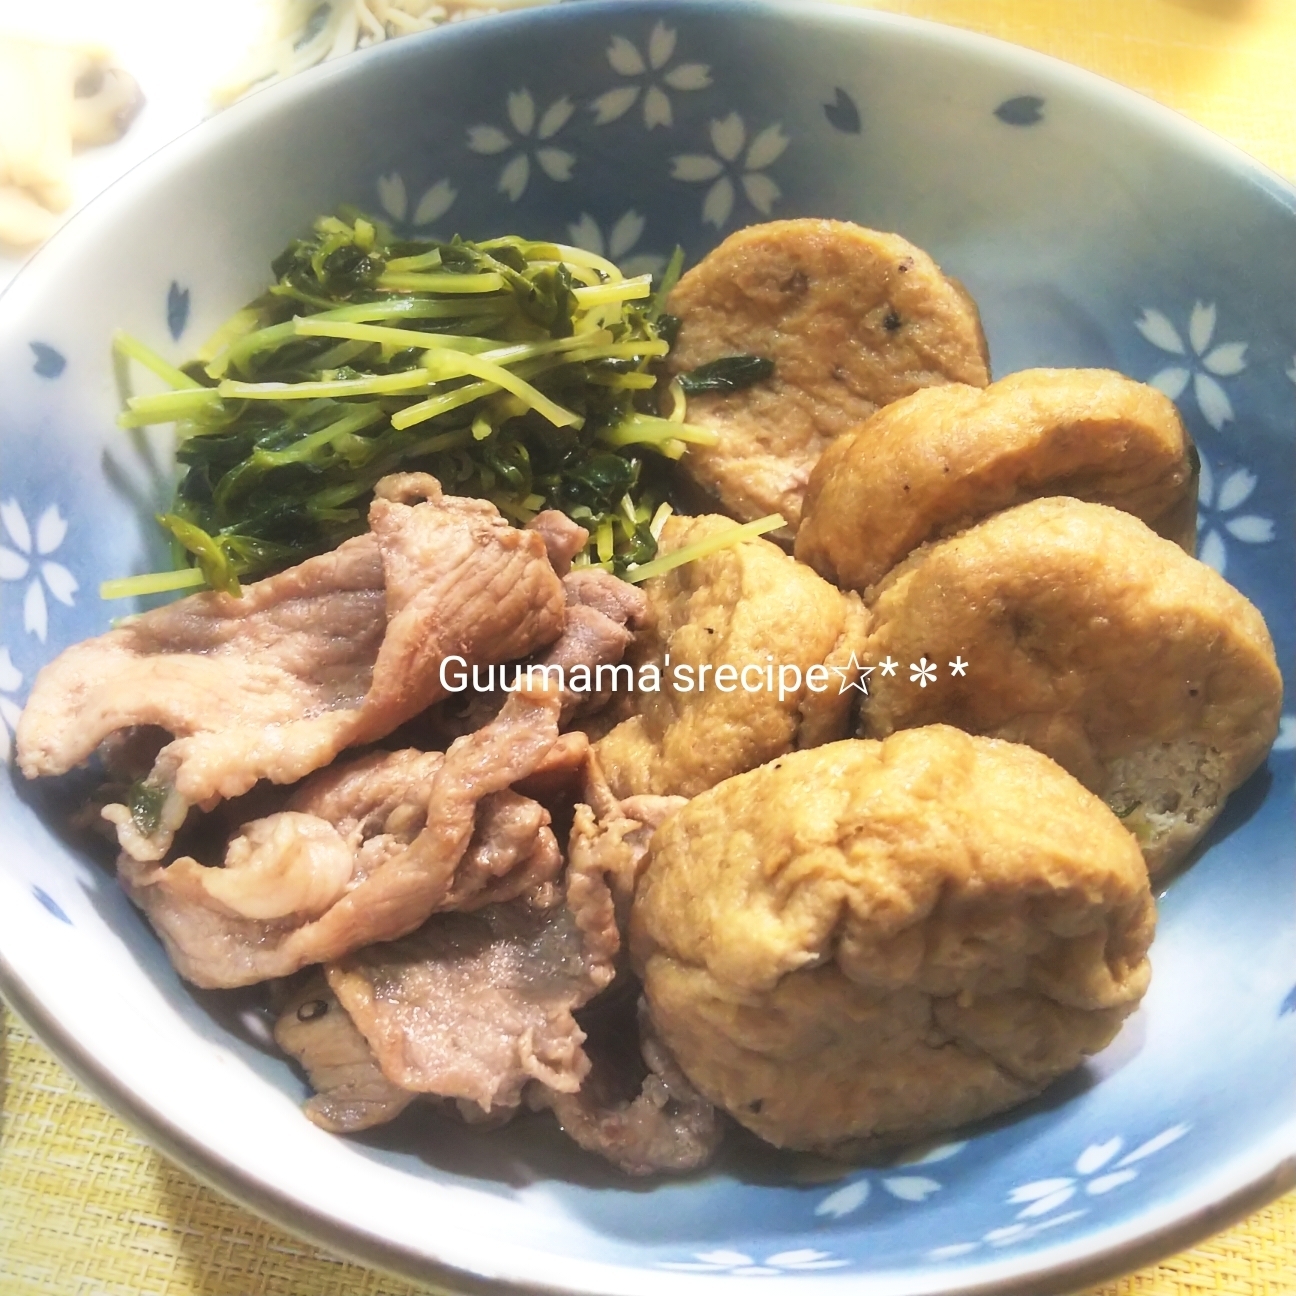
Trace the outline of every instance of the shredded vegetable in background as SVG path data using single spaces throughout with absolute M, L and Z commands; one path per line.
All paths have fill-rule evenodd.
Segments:
M 678 251 L 655 291 L 648 275 L 628 279 L 608 260 L 580 249 L 515 237 L 443 243 L 395 239 L 380 223 L 349 213 L 317 220 L 311 237 L 296 241 L 272 263 L 276 280 L 267 293 L 225 322 L 192 363 L 177 369 L 135 338 L 117 334 L 116 351 L 161 378 L 169 390 L 127 398 L 123 427 L 175 422 L 181 475 L 171 511 L 161 518 L 188 570 L 111 581 L 104 595 L 118 597 L 205 584 L 225 591 L 329 549 L 365 529 L 368 502 L 377 479 L 396 470 L 427 470 L 451 493 L 486 497 L 518 525 L 545 508 L 558 508 L 591 532 L 582 560 L 631 577 L 656 556 L 668 461 L 681 457 L 689 443 L 714 444 L 716 434 L 684 420 L 684 381 L 670 385 L 665 418 L 656 412 L 656 362 L 667 353 L 675 322 L 661 308 L 682 264 Z M 738 356 L 737 385 L 768 373 Z
M 215 101 L 222 106 L 251 89 L 361 48 L 465 18 L 544 3 L 550 0 L 263 0 L 264 31 L 242 67 L 214 92 Z

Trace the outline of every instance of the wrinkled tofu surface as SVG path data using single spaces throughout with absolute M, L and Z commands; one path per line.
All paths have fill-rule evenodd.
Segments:
M 1195 453 L 1173 402 L 1159 390 L 1108 370 L 1038 369 L 1018 372 L 981 389 L 956 384 L 927 388 L 887 406 L 827 448 L 812 474 L 795 555 L 833 582 L 863 591 L 922 543 L 953 534 L 1002 509 L 1042 496 L 1067 496 L 1110 505 L 1137 516 L 1162 535 L 1194 554 L 1197 482 Z
M 876 680 L 863 712 L 865 732 L 874 737 L 937 722 L 1029 745 L 1049 755 L 1121 814 L 1191 810 L 1191 817 L 1172 838 L 1140 826 L 1150 868 L 1159 869 L 1182 857 L 1222 808 L 1223 800 L 1261 763 L 1277 732 L 1283 687 L 1271 639 L 1260 612 L 1220 575 L 1130 515 L 1107 506 L 1058 497 L 1017 505 L 953 537 L 922 548 L 890 572 L 870 596 L 869 660 L 936 658 L 936 679 L 920 689 L 897 677 Z M 1174 789 L 1143 787 L 1170 745 L 1189 742 L 1201 749 Z M 958 654 L 969 664 L 960 676 L 946 664 Z
M 687 420 L 715 430 L 719 444 L 691 448 L 684 464 L 689 473 L 733 515 L 747 521 L 779 511 L 795 532 L 810 472 L 826 447 L 880 407 L 925 387 L 953 381 L 983 387 L 989 380 L 988 354 L 975 305 L 959 283 L 946 277 L 930 256 L 901 237 L 832 220 L 800 219 L 765 223 L 737 231 L 682 277 L 669 297 L 668 308 L 682 323 L 668 362 L 670 372 L 681 372 L 732 354 L 753 354 L 774 360 L 773 377 L 736 393 L 695 395 L 688 399 Z
M 1054 763 L 1030 749 L 934 726 L 879 741 L 849 740 L 787 756 L 702 793 L 658 828 L 631 917 L 631 950 L 657 1029 L 694 1086 L 776 1146 L 830 1150 L 921 1137 L 1014 1105 L 1107 1044 L 1147 988 L 1155 911 L 1139 849 L 1109 810 Z
M 812 746 L 846 735 L 857 690 L 845 689 L 833 666 L 848 670 L 851 654 L 860 651 L 864 635 L 862 610 L 856 596 L 842 593 L 768 541 L 753 539 L 704 557 L 644 583 L 649 605 L 649 627 L 638 634 L 626 657 L 637 668 L 655 664 L 663 676 L 660 691 L 639 691 L 630 703 L 634 712 L 598 741 L 595 749 L 615 795 L 647 794 L 690 796 L 798 746 Z M 669 518 L 660 541 L 664 555 L 724 530 L 733 523 L 715 516 Z M 817 692 L 806 681 L 810 670 L 817 667 Z M 765 681 L 757 690 L 743 687 L 743 669 L 750 684 Z M 780 697 L 780 666 L 789 671 Z

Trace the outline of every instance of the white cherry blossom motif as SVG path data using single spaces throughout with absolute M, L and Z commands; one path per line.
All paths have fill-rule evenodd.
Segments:
M 376 185 L 380 206 L 395 222 L 404 223 L 408 215 L 410 224 L 416 227 L 430 226 L 448 211 L 458 196 L 458 192 L 447 178 L 440 179 L 423 192 L 410 215 L 407 187 L 403 177 L 398 171 L 378 178 Z
M 532 157 L 546 176 L 555 181 L 569 181 L 576 160 L 573 154 L 547 143 L 567 124 L 574 110 L 571 100 L 565 97 L 554 100 L 538 118 L 535 101 L 529 90 L 525 88 L 507 95 L 506 111 L 516 138 L 500 127 L 486 124 L 471 126 L 468 131 L 468 146 L 473 152 L 483 155 L 498 155 L 517 149 L 504 164 L 497 182 L 497 189 L 515 203 L 522 197 L 530 178 Z
M 736 184 L 741 186 L 749 202 L 762 215 L 769 216 L 782 191 L 765 170 L 782 155 L 789 141 L 778 122 L 756 133 L 749 145 L 743 117 L 735 111 L 722 119 L 711 122 L 709 132 L 714 154 L 686 154 L 673 157 L 671 174 L 674 179 L 692 183 L 711 182 L 703 204 L 702 219 L 719 229 L 727 222 L 733 210 L 736 196 Z
M 1226 474 L 1218 484 L 1208 461 L 1202 457 L 1199 484 L 1198 555 L 1201 561 L 1223 575 L 1227 565 L 1227 550 L 1223 532 L 1243 543 L 1254 544 L 1268 543 L 1274 539 L 1274 523 L 1269 519 L 1237 511 L 1251 496 L 1257 484 L 1258 478 L 1245 468 L 1238 468 Z
M 1122 1157 L 1124 1140 L 1118 1136 L 1086 1148 L 1078 1157 L 1070 1175 L 1032 1181 L 1012 1189 L 1007 1195 L 1008 1204 L 1019 1207 L 1014 1222 L 988 1231 L 978 1240 L 940 1246 L 927 1252 L 927 1259 L 934 1261 L 955 1259 L 985 1246 L 1000 1248 L 1019 1243 L 1045 1230 L 1063 1225 L 1088 1213 L 1089 1207 L 1081 1204 L 1087 1198 L 1098 1198 L 1135 1180 L 1139 1174 L 1138 1163 L 1174 1144 L 1190 1130 L 1190 1124 L 1180 1123 L 1147 1140 Z M 1072 1209 L 1063 1211 L 1059 1209 L 1072 1203 Z
M 28 581 L 23 600 L 24 629 L 44 643 L 48 629 L 48 611 L 45 589 L 59 602 L 72 607 L 79 584 L 66 567 L 49 559 L 63 541 L 68 525 L 55 504 L 46 508 L 37 521 L 34 535 L 17 500 L 11 499 L 0 505 L 0 524 L 15 548 L 0 544 L 0 581 Z
M 891 1197 L 909 1203 L 920 1203 L 942 1189 L 941 1183 L 923 1174 L 911 1173 L 918 1167 L 933 1165 L 953 1157 L 966 1146 L 966 1141 L 938 1145 L 918 1159 L 895 1168 L 894 1172 L 878 1175 L 872 1178 L 866 1175 L 853 1179 L 821 1200 L 815 1208 L 815 1215 L 839 1220 L 861 1208 L 870 1198 L 875 1181 Z
M 594 218 L 587 213 L 582 213 L 579 220 L 568 225 L 569 238 L 575 246 L 611 260 L 629 277 L 645 274 L 657 274 L 664 266 L 666 258 L 662 255 L 643 253 L 628 255 L 641 239 L 646 223 L 644 218 L 631 208 L 613 223 L 605 237 Z
M 21 707 L 8 695 L 14 693 L 22 686 L 23 674 L 14 666 L 8 648 L 0 648 L 0 762 L 7 765 L 12 757 L 12 735 L 16 730 L 21 713 Z
M 1290 380 L 1296 385 L 1296 354 L 1294 354 L 1292 366 L 1285 371 Z
M 590 105 L 597 125 L 608 124 L 624 116 L 642 96 L 644 124 L 649 130 L 659 125 L 669 127 L 674 123 L 671 101 L 662 85 L 676 91 L 686 92 L 704 89 L 711 84 L 709 65 L 699 63 L 682 63 L 667 67 L 675 51 L 676 31 L 659 21 L 649 35 L 646 59 L 635 44 L 624 36 L 614 35 L 607 52 L 608 60 L 613 69 L 623 77 L 633 79 L 630 84 L 619 85 L 598 96 Z
M 696 1253 L 693 1261 L 681 1262 L 659 1262 L 659 1268 L 682 1272 L 713 1273 L 744 1277 L 776 1276 L 792 1273 L 842 1268 L 851 1264 L 850 1260 L 832 1257 L 831 1253 L 810 1249 L 796 1249 L 774 1253 L 759 1259 L 752 1255 L 737 1251 L 722 1249 L 713 1251 Z
M 1234 418 L 1232 403 L 1218 378 L 1235 376 L 1246 368 L 1246 343 L 1228 342 L 1212 346 L 1217 317 L 1216 305 L 1196 302 L 1188 320 L 1187 345 L 1167 316 L 1159 310 L 1147 308 L 1135 325 L 1141 334 L 1157 348 L 1171 355 L 1184 357 L 1185 363 L 1171 365 L 1157 372 L 1149 381 L 1173 400 L 1178 400 L 1191 382 L 1198 405 L 1207 422 L 1217 431 Z
M 1279 723 L 1279 732 L 1272 746 L 1272 750 L 1279 751 L 1287 751 L 1296 750 L 1296 715 L 1281 716 Z

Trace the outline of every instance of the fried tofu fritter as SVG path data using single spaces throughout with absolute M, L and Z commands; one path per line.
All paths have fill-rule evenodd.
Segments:
M 766 540 L 752 539 L 684 565 L 643 584 L 649 600 L 649 627 L 638 634 L 626 657 L 639 679 L 641 665 L 656 664 L 664 682 L 658 692 L 640 692 L 632 699 L 633 713 L 599 740 L 595 748 L 612 790 L 619 797 L 646 794 L 690 796 L 797 747 L 810 747 L 845 736 L 853 723 L 850 708 L 858 693 L 840 691 L 832 666 L 844 666 L 863 648 L 864 610 L 856 595 L 842 593 Z M 660 553 L 667 554 L 734 525 L 718 516 L 670 517 L 661 537 Z M 778 695 L 779 667 L 797 670 L 800 683 Z M 748 681 L 759 684 L 770 666 L 775 687 L 743 688 L 741 671 L 749 669 Z M 806 674 L 817 665 L 828 682 L 816 692 L 806 685 Z M 726 667 L 733 673 L 733 688 L 717 672 Z M 679 686 L 683 667 L 690 687 Z M 705 687 L 695 687 L 706 669 Z
M 763 223 L 737 231 L 682 277 L 667 303 L 682 325 L 667 365 L 674 374 L 732 354 L 755 354 L 775 361 L 773 378 L 736 393 L 692 396 L 688 403 L 688 420 L 713 429 L 720 437 L 716 447 L 693 447 L 682 466 L 729 511 L 743 521 L 780 511 L 795 532 L 810 471 L 825 447 L 878 408 L 924 387 L 954 381 L 983 387 L 989 380 L 988 354 L 975 304 L 959 284 L 948 278 L 925 252 L 899 237 L 832 220 L 802 219 Z
M 965 657 L 970 665 L 962 676 L 941 667 L 935 682 L 920 690 L 879 679 L 864 709 L 864 730 L 872 738 L 934 722 L 1027 744 L 1050 756 L 1109 804 L 1138 838 L 1152 872 L 1178 861 L 1213 821 L 1228 795 L 1259 766 L 1277 733 L 1283 686 L 1268 631 L 1260 612 L 1222 577 L 1123 511 L 1074 499 L 1051 498 L 1018 505 L 954 536 L 919 549 L 871 591 L 868 660 Z
M 833 1150 L 916 1139 L 1015 1105 L 1108 1044 L 1147 988 L 1155 912 L 1140 851 L 1109 810 L 1053 762 L 1028 748 L 934 726 L 875 741 L 847 740 L 785 757 L 704 792 L 663 824 L 655 836 L 631 920 L 631 951 L 658 1029 L 694 1085 L 754 1132 L 778 1146 Z
M 1064 495 L 1111 505 L 1143 519 L 1153 530 L 1193 553 L 1196 517 L 1196 455 L 1172 401 L 1157 389 L 1106 370 L 1036 369 L 1012 374 L 981 390 L 958 384 L 927 388 L 885 407 L 826 449 L 810 478 L 795 555 L 827 578 L 848 588 L 865 590 L 922 543 L 955 533 L 996 512 L 1034 497 Z

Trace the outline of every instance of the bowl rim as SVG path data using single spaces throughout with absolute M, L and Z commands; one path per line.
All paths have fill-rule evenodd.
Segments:
M 360 1264 L 457 1291 L 492 1296 L 591 1296 L 594 1289 L 525 1277 L 490 1277 L 387 1239 L 306 1205 L 203 1144 L 123 1083 L 68 1030 L 0 950 L 0 996 L 96 1099 L 197 1180 L 276 1225 Z M 1136 90 L 1059 58 L 995 37 L 936 21 L 859 7 L 848 0 L 622 0 L 582 0 L 578 8 L 546 3 L 493 15 L 491 30 L 624 16 L 629 7 L 662 15 L 727 11 L 734 20 L 762 11 L 861 33 L 882 32 L 978 62 L 1033 73 L 1040 81 L 1104 103 L 1212 165 L 1258 186 L 1296 216 L 1296 185 L 1228 140 Z M 1048 1250 L 995 1265 L 974 1282 L 960 1280 L 958 1267 L 921 1271 L 932 1278 L 912 1291 L 983 1296 L 1046 1296 L 1107 1280 L 1170 1255 L 1232 1224 L 1296 1186 L 1296 1115 L 1245 1156 L 1205 1182 L 1185 1209 L 1142 1229 L 1134 1220 L 1107 1231 L 1118 1235 L 1080 1256 L 1063 1255 L 1041 1266 Z M 460 24 L 451 24 L 379 45 L 264 87 L 184 132 L 138 162 L 72 216 L 0 291 L 0 311 L 17 284 L 17 297 L 84 238 L 93 236 L 92 214 L 133 203 L 136 194 L 177 161 L 200 154 L 221 139 L 244 132 L 257 118 L 291 111 L 293 104 L 322 92 L 329 81 L 369 75 L 369 67 L 389 59 L 417 59 L 423 45 L 464 38 Z M 669 1280 L 677 1290 L 701 1293 L 746 1281 L 719 1276 L 672 1273 Z M 787 1275 L 761 1280 L 784 1293 L 825 1291 L 823 1281 Z M 870 1274 L 858 1268 L 845 1275 L 857 1290 L 868 1290 Z

